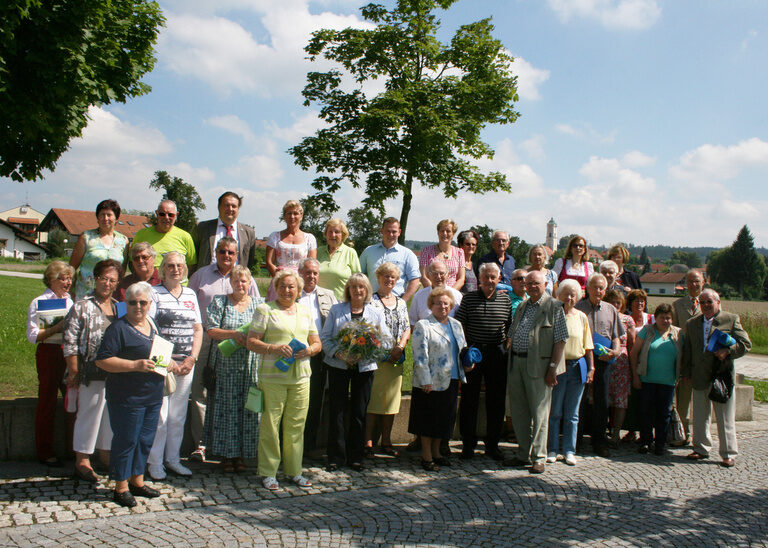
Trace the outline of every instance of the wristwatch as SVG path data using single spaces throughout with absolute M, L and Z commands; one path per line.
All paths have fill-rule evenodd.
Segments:
M 549 367 L 553 369 L 555 369 L 557 366 L 558 365 L 554 362 L 550 362 Z

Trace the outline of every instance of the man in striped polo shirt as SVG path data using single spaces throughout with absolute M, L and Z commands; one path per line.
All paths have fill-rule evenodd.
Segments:
M 482 352 L 483 360 L 471 369 L 465 369 L 467 382 L 461 389 L 460 428 L 463 445 L 461 459 L 471 459 L 474 455 L 477 439 L 476 429 L 480 388 L 484 378 L 486 390 L 486 427 L 485 454 L 496 460 L 503 460 L 503 455 L 498 447 L 505 411 L 505 400 L 507 380 L 505 347 L 506 335 L 511 322 L 511 302 L 508 294 L 496 292 L 496 287 L 499 282 L 501 273 L 497 264 L 489 262 L 481 265 L 479 269 L 479 289 L 464 296 L 455 318 L 462 323 L 468 346 L 475 346 Z

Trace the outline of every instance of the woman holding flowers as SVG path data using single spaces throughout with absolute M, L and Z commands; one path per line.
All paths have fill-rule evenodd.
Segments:
M 221 457 L 221 465 L 224 472 L 246 472 L 245 459 L 256 458 L 258 431 L 258 414 L 244 408 L 251 383 L 256 382 L 256 355 L 246 348 L 248 331 L 241 328 L 249 325 L 258 305 L 264 303 L 261 297 L 251 297 L 248 293 L 252 278 L 250 271 L 244 265 L 236 265 L 231 270 L 229 276 L 232 292 L 227 295 L 216 295 L 208 308 L 207 315 L 208 336 L 215 342 L 211 347 L 212 355 L 210 361 L 215 370 L 216 388 L 210 395 L 206 412 L 202 444 L 213 454 Z M 226 356 L 219 351 L 218 342 L 233 339 L 237 346 L 233 353 Z
M 372 288 L 367 277 L 361 273 L 355 273 L 347 281 L 344 292 L 345 302 L 336 304 L 331 308 L 321 334 L 326 364 L 330 366 L 328 372 L 329 378 L 330 422 L 328 436 L 328 471 L 334 471 L 346 463 L 355 471 L 363 470 L 364 442 L 364 423 L 377 363 L 388 353 L 392 346 L 391 335 L 382 311 L 371 304 Z M 345 431 L 346 411 L 350 399 L 349 433 Z
M 300 487 L 305 488 L 311 487 L 311 482 L 302 475 L 302 467 L 304 428 L 309 404 L 310 357 L 320 352 L 322 348 L 311 313 L 306 307 L 296 301 L 303 287 L 303 280 L 293 269 L 287 269 L 277 272 L 274 278 L 274 287 L 277 293 L 277 299 L 258 306 L 254 314 L 247 340 L 247 348 L 264 356 L 258 372 L 260 386 L 263 393 L 263 411 L 258 444 L 258 473 L 264 477 L 263 486 L 271 491 L 279 489 L 276 474 L 282 457 L 284 474 Z M 281 454 L 279 429 L 282 421 L 282 450 Z
M 394 263 L 384 262 L 376 270 L 379 288 L 372 298 L 371 304 L 383 312 L 386 324 L 394 338 L 394 345 L 390 355 L 379 363 L 375 373 L 366 418 L 366 456 L 373 457 L 373 429 L 378 421 L 381 426 L 381 451 L 395 458 L 398 454 L 391 441 L 391 434 L 395 415 L 399 412 L 401 399 L 403 369 L 401 359 L 410 336 L 410 329 L 407 304 L 401 298 L 396 296 L 392 291 L 402 272 Z

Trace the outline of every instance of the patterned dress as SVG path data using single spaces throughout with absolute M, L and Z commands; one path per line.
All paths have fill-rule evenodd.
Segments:
M 304 242 L 297 244 L 292 244 L 281 241 L 282 236 L 281 231 L 277 231 L 270 234 L 267 239 L 267 246 L 274 248 L 274 262 L 277 267 L 290 268 L 298 272 L 301 261 L 309 256 L 309 252 L 313 249 L 317 249 L 317 242 L 315 236 L 304 231 Z M 267 301 L 275 301 L 277 297 L 272 281 L 268 289 Z
M 367 409 L 367 413 L 378 414 L 397 414 L 400 408 L 402 384 L 403 365 L 386 362 L 380 362 L 374 375 L 374 379 L 371 391 L 371 397 Z M 393 346 L 399 341 L 405 331 L 410 329 L 408 317 L 407 305 L 401 298 L 397 297 L 395 306 L 389 309 L 380 299 L 377 292 L 372 298 L 371 305 L 383 311 L 385 322 L 393 336 Z
M 617 358 L 612 367 L 609 389 L 610 403 L 612 407 L 627 409 L 629 397 L 632 387 L 632 377 L 627 348 L 627 333 L 629 329 L 635 329 L 635 323 L 631 316 L 619 313 L 620 320 L 625 328 L 625 334 L 620 337 L 621 353 Z
M 122 264 L 123 262 L 125 249 L 128 243 L 127 237 L 120 233 L 114 230 L 114 237 L 111 246 L 105 246 L 101 240 L 98 229 L 93 229 L 84 231 L 83 236 L 85 240 L 85 245 L 84 254 L 81 261 L 75 283 L 76 300 L 80 300 L 94 289 L 94 278 L 93 269 L 98 262 L 107 259 L 113 259 Z
M 229 357 L 225 357 L 219 352 L 217 341 L 212 341 L 211 349 L 212 355 L 209 363 L 215 364 L 216 386 L 207 408 L 202 443 L 211 454 L 227 458 L 255 458 L 257 454 L 257 443 L 259 431 L 259 418 L 257 414 L 244 409 L 250 384 L 257 380 L 257 355 L 241 347 Z M 257 306 L 264 301 L 260 298 L 252 298 L 249 307 L 242 312 L 237 311 L 225 294 L 214 297 L 209 307 L 207 316 L 208 328 L 235 329 L 250 323 Z

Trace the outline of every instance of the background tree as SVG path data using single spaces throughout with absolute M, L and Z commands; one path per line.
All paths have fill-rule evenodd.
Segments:
M 376 25 L 373 29 L 318 30 L 305 48 L 311 60 L 322 58 L 341 66 L 326 72 L 309 72 L 303 93 L 306 107 L 314 103 L 321 107 L 320 117 L 329 124 L 290 149 L 297 165 L 306 170 L 313 166 L 321 174 L 311 183 L 325 209 L 335 203 L 334 195 L 346 181 L 356 188 L 364 183 L 367 196 L 363 203 L 370 208 L 381 209 L 385 200 L 402 198 L 400 242 L 405 242 L 414 183 L 441 189 L 446 197 L 456 197 L 461 190 L 477 193 L 511 190 L 502 173 L 483 174 L 469 160 L 493 156 L 493 150 L 480 139 L 480 131 L 489 123 L 505 124 L 514 122 L 518 116 L 512 105 L 517 100 L 516 79 L 510 72 L 512 58 L 491 34 L 493 27 L 488 18 L 461 26 L 446 45 L 436 38 L 441 23 L 433 13 L 437 8 L 448 9 L 457 0 L 399 0 L 391 11 L 378 4 L 369 4 L 361 8 L 362 18 Z M 367 80 L 385 79 L 386 90 L 370 99 L 360 89 Z M 356 87 L 350 91 L 344 89 L 345 75 L 350 76 Z
M 49 258 L 64 258 L 68 260 L 68 256 L 67 249 L 72 249 L 74 242 L 71 241 L 72 237 L 65 231 L 59 228 L 55 228 L 49 232 L 47 241 L 45 245 L 48 251 Z
M 731 246 L 711 253 L 707 262 L 707 271 L 711 279 L 713 286 L 720 288 L 731 287 L 737 295 L 745 299 L 757 299 L 761 297 L 763 292 L 763 287 L 768 270 L 765 260 L 755 251 L 753 238 L 746 224 L 739 232 L 735 241 Z
M 492 249 L 491 244 L 493 232 L 494 230 L 487 225 L 476 225 L 471 227 L 471 230 L 475 230 L 479 234 L 479 239 L 477 243 L 477 247 L 473 257 L 476 262 L 483 256 L 491 252 Z
M 8 176 L 18 181 L 39 179 L 44 169 L 52 170 L 73 137 L 79 137 L 88 120 L 88 108 L 93 105 L 100 106 L 148 93 L 150 87 L 139 80 L 154 67 L 153 47 L 164 20 L 157 2 L 144 0 L 4 0 L 0 9 L 0 139 L 0 176 Z
M 338 207 L 334 205 L 329 209 L 323 209 L 321 203 L 308 196 L 299 200 L 304 210 L 302 224 L 302 230 L 313 234 L 316 238 L 319 245 L 325 245 L 325 236 L 324 234 L 326 222 L 338 211 Z
M 163 191 L 163 199 L 169 199 L 176 203 L 178 214 L 175 225 L 191 233 L 195 229 L 197 222 L 196 210 L 205 210 L 205 205 L 197 191 L 193 185 L 186 183 L 179 177 L 172 177 L 165 171 L 155 171 L 155 177 L 149 184 L 150 188 Z
M 528 255 L 531 245 L 516 236 L 510 236 L 510 244 L 507 251 L 514 259 L 517 268 L 522 268 L 528 264 Z
M 368 246 L 381 241 L 381 228 L 382 222 L 385 216 L 383 209 L 371 209 L 365 206 L 349 209 L 347 226 L 350 233 L 348 244 L 353 246 L 359 255 Z
M 701 266 L 701 259 L 697 253 L 694 252 L 674 251 L 668 264 L 672 265 L 679 263 L 685 264 L 689 268 L 697 268 Z

